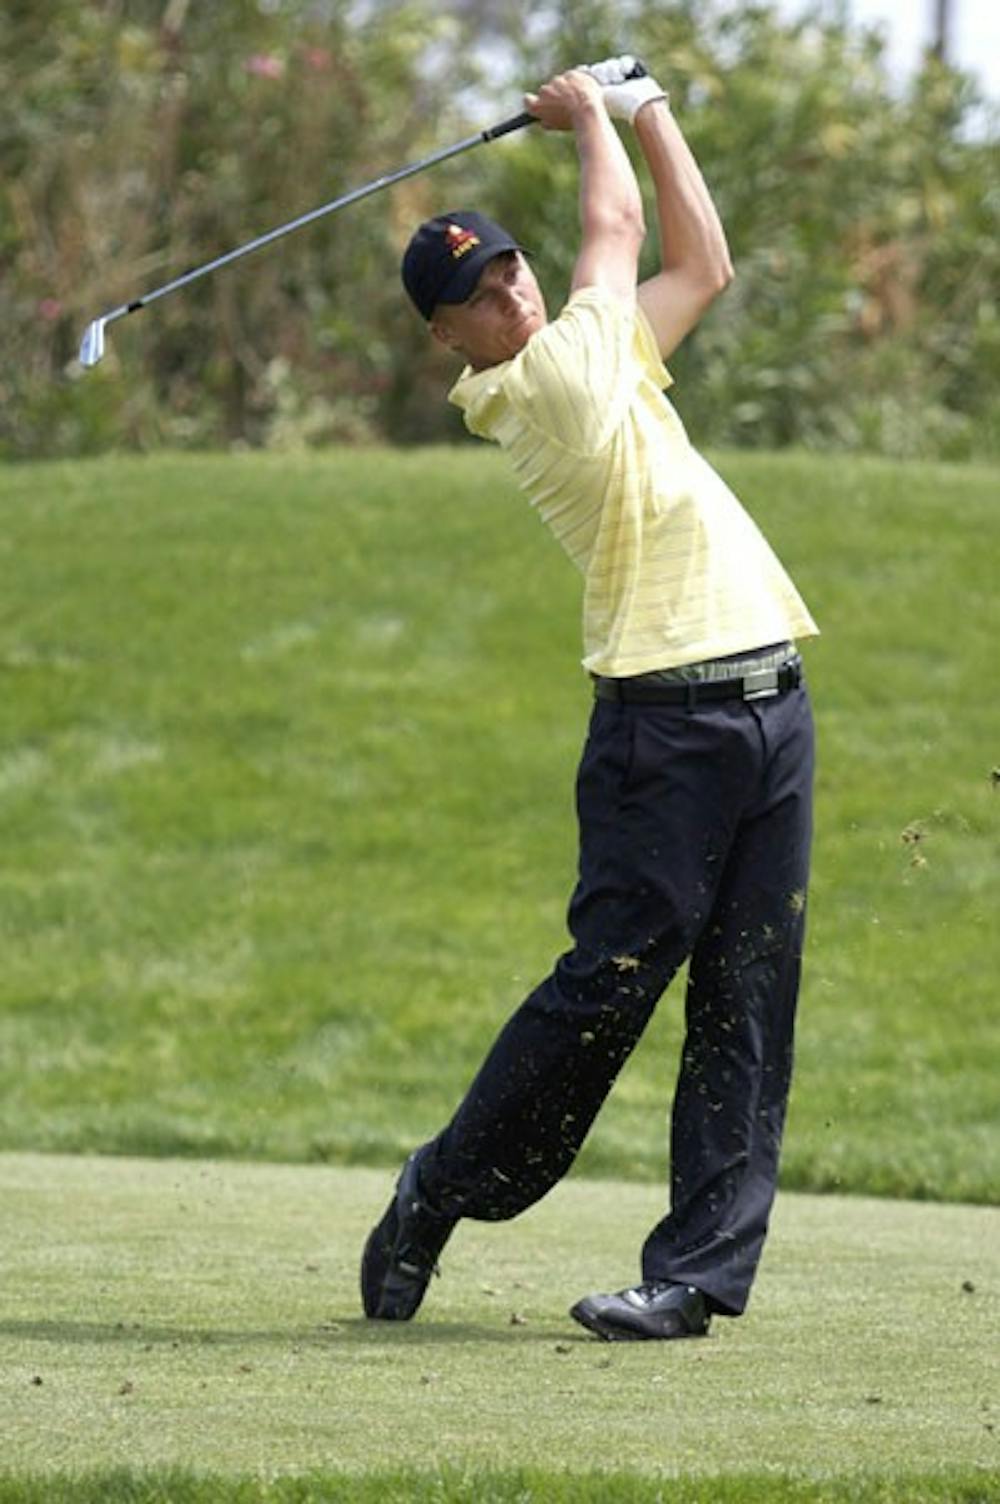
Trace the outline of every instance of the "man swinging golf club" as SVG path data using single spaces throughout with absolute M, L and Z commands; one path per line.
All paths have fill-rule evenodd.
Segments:
M 670 1209 L 643 1243 L 639 1284 L 577 1300 L 571 1316 L 607 1340 L 670 1339 L 705 1334 L 713 1317 L 743 1312 L 766 1236 L 790 1080 L 811 830 L 812 726 L 795 640 L 817 630 L 789 578 L 734 495 L 692 447 L 663 391 L 671 382 L 663 363 L 732 277 L 725 236 L 703 180 L 659 86 L 627 57 L 556 76 L 525 103 L 546 129 L 574 132 L 579 156 L 581 239 L 568 303 L 552 321 L 516 238 L 480 214 L 458 210 L 421 224 L 404 254 L 403 283 L 434 335 L 466 362 L 450 396 L 473 433 L 501 444 L 532 504 L 583 574 L 584 665 L 593 678 L 595 701 L 578 777 L 579 875 L 567 916 L 573 944 L 504 1026 L 449 1125 L 409 1157 L 386 1213 L 367 1239 L 360 1273 L 364 1311 L 371 1318 L 406 1320 L 415 1315 L 447 1239 L 461 1218 L 511 1219 L 563 1177 L 672 975 L 689 958 L 685 1041 L 672 1108 Z M 655 190 L 662 266 L 636 286 L 644 226 L 640 188 L 611 118 L 632 124 Z

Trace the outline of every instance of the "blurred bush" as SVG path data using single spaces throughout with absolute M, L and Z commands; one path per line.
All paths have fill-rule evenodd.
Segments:
M 84 377 L 74 357 L 88 319 L 314 206 L 516 110 L 521 87 L 573 62 L 627 46 L 643 54 L 665 83 L 722 211 L 738 267 L 737 283 L 673 360 L 680 406 L 694 434 L 721 444 L 831 447 L 956 458 L 1000 452 L 1000 141 L 967 79 L 930 60 L 905 97 L 892 92 L 877 36 L 833 20 L 781 21 L 773 5 L 654 4 L 647 0 L 427 4 L 417 0 L 237 0 L 217 7 L 179 0 L 7 0 L 0 18 L 0 294 L 5 342 L 0 378 L 0 456 L 79 454 L 120 446 L 295 446 L 385 438 L 408 442 L 459 435 L 458 417 L 441 400 L 451 369 L 402 298 L 396 266 L 406 235 L 425 213 L 473 202 L 508 220 L 530 247 L 554 307 L 565 289 L 578 238 L 575 157 L 568 138 L 526 134 L 471 153 L 347 209 L 115 326 L 104 363 Z

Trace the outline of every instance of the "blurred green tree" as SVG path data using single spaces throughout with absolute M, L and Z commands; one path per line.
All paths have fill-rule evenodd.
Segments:
M 283 446 L 345 440 L 451 438 L 461 431 L 440 396 L 450 369 L 399 295 L 398 250 L 424 213 L 474 202 L 507 220 L 531 248 L 554 307 L 565 290 L 577 240 L 575 161 L 571 141 L 533 132 L 468 155 L 337 215 L 143 312 L 141 322 L 117 327 L 107 361 L 84 378 L 73 357 L 88 318 L 337 194 L 517 109 L 520 91 L 558 68 L 629 45 L 662 77 L 724 215 L 739 275 L 732 289 L 673 360 L 680 406 L 693 432 L 718 444 L 798 444 L 956 457 L 1000 451 L 1000 138 L 968 80 L 931 57 L 906 95 L 892 90 L 878 37 L 819 11 L 792 23 L 771 3 L 525 0 L 238 0 L 212 7 L 181 0 L 8 0 L 0 17 L 0 300 L 6 344 L 0 376 L 0 454 L 23 456 L 166 444 Z
M 930 56 L 908 94 L 900 98 L 890 86 L 879 35 L 815 14 L 790 23 L 771 5 L 677 5 L 632 4 L 626 34 L 670 89 L 674 108 L 705 171 L 727 229 L 738 272 L 734 286 L 673 359 L 679 403 L 697 436 L 722 444 L 766 446 L 797 444 L 955 457 L 1000 451 L 998 332 L 1000 276 L 1000 147 L 995 122 L 979 114 L 980 134 L 969 134 L 981 102 L 969 81 Z M 489 163 L 496 206 L 540 252 L 539 261 L 551 284 L 565 285 L 575 242 L 574 168 L 570 153 L 535 140 Z M 560 4 L 551 44 L 561 57 L 593 56 L 606 50 L 622 7 L 591 0 L 586 7 Z M 544 72 L 558 57 L 537 57 L 531 59 Z

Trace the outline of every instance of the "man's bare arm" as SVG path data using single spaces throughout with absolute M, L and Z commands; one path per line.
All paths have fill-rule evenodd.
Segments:
M 654 331 L 661 354 L 668 357 L 732 279 L 733 272 L 724 230 L 698 165 L 665 101 L 654 101 L 644 105 L 635 116 L 634 127 L 654 185 L 661 247 L 661 270 L 638 286 L 638 300 Z
M 606 110 L 599 85 L 581 69 L 554 78 L 534 95 L 526 96 L 527 105 L 547 129 L 575 131 L 580 164 L 580 208 L 582 239 L 572 278 L 572 290 L 590 286 L 604 287 L 626 302 L 635 300 L 639 253 L 645 233 L 641 195 L 630 160 Z

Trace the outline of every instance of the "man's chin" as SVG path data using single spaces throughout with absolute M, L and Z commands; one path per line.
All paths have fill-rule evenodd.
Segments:
M 529 317 L 511 331 L 511 339 L 512 353 L 517 354 L 523 349 L 530 339 L 544 324 L 544 319 L 540 317 Z

